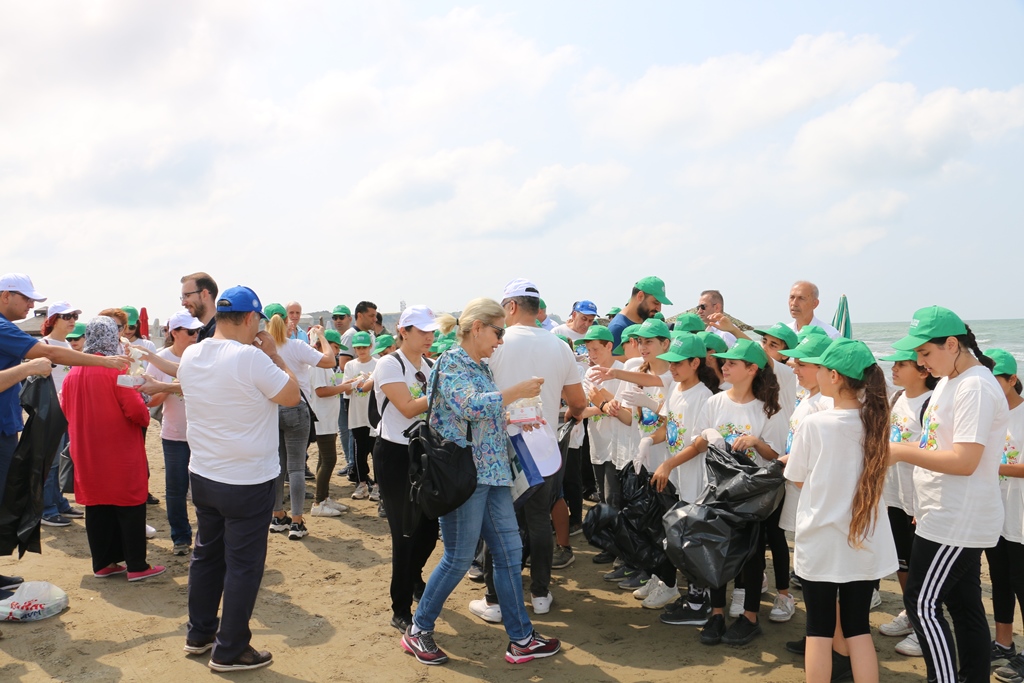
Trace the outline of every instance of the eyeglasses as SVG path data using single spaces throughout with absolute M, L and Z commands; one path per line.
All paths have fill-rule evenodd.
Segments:
M 177 328 L 173 328 L 175 332 L 183 330 L 190 336 L 194 336 L 198 333 L 198 329 L 188 329 L 186 328 L 181 327 Z
M 180 300 L 183 302 L 191 295 L 200 293 L 203 290 L 196 290 L 194 291 L 182 293 Z
M 59 318 L 66 321 L 77 320 L 79 319 L 79 313 L 66 313 L 64 314 L 59 314 Z
M 497 326 L 489 323 L 483 323 L 487 326 L 495 330 L 496 332 L 496 337 L 500 342 L 505 334 L 506 328 Z

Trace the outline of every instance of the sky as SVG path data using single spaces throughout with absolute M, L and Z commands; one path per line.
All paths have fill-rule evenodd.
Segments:
M 576 299 L 591 299 L 602 309 L 624 304 L 636 279 L 656 274 L 666 281 L 670 315 L 693 307 L 703 289 L 721 289 L 728 312 L 746 321 L 788 320 L 786 297 L 793 281 L 809 279 L 821 288 L 820 317 L 830 319 L 841 294 L 848 295 L 853 321 L 908 321 L 916 308 L 940 303 L 967 319 L 1024 318 L 1019 276 L 1024 246 L 1024 8 L 1022 2 L 675 2 L 531 1 L 461 5 L 429 1 L 317 2 L 81 0 L 0 1 L 0 272 L 25 272 L 50 300 L 68 300 L 88 316 L 105 307 L 132 304 L 163 320 L 177 309 L 181 275 L 204 269 L 222 286 L 250 285 L 264 302 L 299 300 L 307 311 L 371 300 L 383 311 L 398 311 L 401 301 L 455 311 L 476 296 L 500 297 L 505 282 L 523 276 L 537 283 L 550 312 L 565 317 Z

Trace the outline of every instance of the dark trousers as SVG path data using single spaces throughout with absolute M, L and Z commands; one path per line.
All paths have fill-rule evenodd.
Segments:
M 393 615 L 412 620 L 412 598 L 414 589 L 425 584 L 422 577 L 422 570 L 437 545 L 439 530 L 438 520 L 421 516 L 415 530 L 408 536 L 403 535 L 403 521 L 408 513 L 410 484 L 409 479 L 409 456 L 408 445 L 394 443 L 378 437 L 373 452 L 374 471 L 382 501 L 386 510 L 392 545 L 392 573 L 390 587 Z
M 772 554 L 773 569 L 775 577 L 776 590 L 788 590 L 790 586 L 790 563 L 789 546 L 784 531 L 779 526 L 784 501 L 780 501 L 779 505 L 763 524 L 763 533 L 766 543 Z
M 369 457 L 373 451 L 375 444 L 375 437 L 371 436 L 369 427 L 357 427 L 350 430 L 355 442 L 355 462 L 351 479 L 357 483 L 369 482 L 371 480 L 368 463 Z
M 995 622 L 1010 624 L 1014 622 L 1015 601 L 1020 604 L 1022 613 L 1024 615 L 1024 544 L 1012 542 L 1000 537 L 996 547 L 985 550 L 991 577 L 993 612 Z
M 193 504 L 196 508 L 197 531 L 188 580 L 188 640 L 206 643 L 216 637 L 212 657 L 220 662 L 230 662 L 242 654 L 250 644 L 251 636 L 249 624 L 263 575 L 267 551 L 268 529 L 274 507 L 276 479 L 253 485 L 233 485 L 218 482 L 190 473 Z M 223 607 L 219 621 L 217 611 L 223 597 Z
M 980 567 L 981 549 L 947 546 L 916 536 L 914 540 L 904 599 L 905 608 L 918 636 L 926 662 L 928 679 L 940 683 L 958 683 L 957 653 L 960 659 L 959 673 L 965 683 L 982 683 L 990 680 L 990 633 L 982 601 L 980 582 Z M 954 624 L 955 638 L 943 613 L 943 604 L 947 608 Z
M 565 474 L 562 487 L 563 493 L 569 512 L 569 524 L 573 525 L 582 523 L 583 493 L 582 470 L 582 449 L 569 449 L 565 465 Z
M 94 572 L 115 563 L 125 562 L 128 572 L 144 571 L 150 567 L 146 560 L 146 503 L 134 506 L 94 505 L 85 507 L 85 523 Z
M 757 549 L 744 565 L 735 580 L 735 588 L 745 590 L 744 599 L 744 610 L 755 613 L 759 612 L 761 600 L 761 590 L 765 565 L 765 554 L 763 550 L 765 546 L 765 535 L 762 523 L 757 523 L 759 528 L 759 540 L 756 546 Z M 710 589 L 711 607 L 716 608 L 725 608 L 726 602 L 727 586 L 723 586 Z
M 558 497 L 554 493 L 560 489 L 560 472 L 545 478 L 545 483 L 533 493 L 523 506 L 518 515 L 521 527 L 525 527 L 527 531 L 523 557 L 530 557 L 530 587 L 531 595 L 537 597 L 545 597 L 549 591 L 553 559 L 554 543 L 551 518 L 551 508 Z M 498 602 L 491 569 L 490 550 L 485 563 L 485 582 L 487 589 L 488 601 Z
M 319 503 L 329 496 L 329 482 L 337 462 L 337 453 L 336 448 L 337 434 L 327 434 L 323 435 L 317 435 L 316 440 L 319 455 L 315 478 L 315 489 L 314 502 Z
M 589 438 L 589 428 L 590 420 L 584 421 L 584 439 L 581 449 L 582 464 L 581 467 L 581 478 L 583 493 L 584 497 L 599 491 L 597 476 L 595 467 L 591 462 L 591 446 Z
M 3 502 L 8 474 L 18 442 L 18 435 L 0 434 L 0 505 Z

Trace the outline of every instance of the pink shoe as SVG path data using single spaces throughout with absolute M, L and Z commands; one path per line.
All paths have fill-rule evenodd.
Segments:
M 148 578 L 162 574 L 166 571 L 166 567 L 157 565 L 158 566 L 152 566 L 146 570 L 138 572 L 128 572 L 128 581 L 131 582 L 144 580 Z
M 93 573 L 96 578 L 105 578 L 126 573 L 126 567 L 118 564 L 119 565 L 105 567 Z

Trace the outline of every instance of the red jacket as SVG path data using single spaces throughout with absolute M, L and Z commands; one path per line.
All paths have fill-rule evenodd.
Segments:
M 62 387 L 62 406 L 69 423 L 70 446 L 74 467 L 75 499 L 81 505 L 137 506 L 146 502 L 148 491 L 148 467 L 142 428 L 149 425 L 150 414 L 140 394 L 131 388 L 116 385 L 117 370 L 101 367 L 76 366 L 67 374 Z

